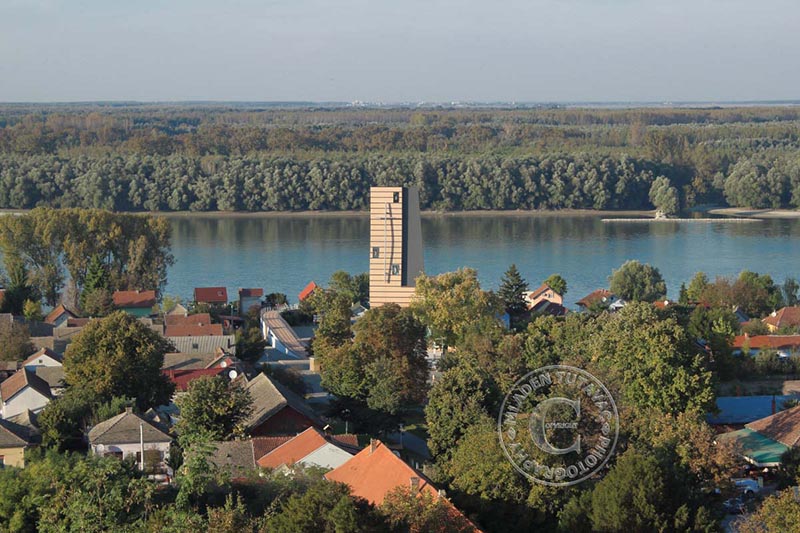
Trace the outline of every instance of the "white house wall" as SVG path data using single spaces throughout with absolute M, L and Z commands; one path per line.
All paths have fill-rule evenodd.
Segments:
M 4 402 L 2 412 L 3 418 L 8 418 L 29 410 L 35 413 L 39 413 L 49 403 L 50 399 L 30 387 L 26 387 L 12 398 L 9 402 Z
M 322 446 L 297 462 L 307 466 L 317 466 L 325 468 L 336 468 L 352 458 L 351 454 L 332 444 L 327 443 Z

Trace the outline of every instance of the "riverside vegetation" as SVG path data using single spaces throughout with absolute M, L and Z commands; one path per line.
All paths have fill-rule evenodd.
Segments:
M 238 105 L 83 105 L 67 106 L 0 106 L 0 208 L 28 209 L 36 206 L 89 207 L 136 211 L 276 211 L 365 209 L 370 185 L 419 185 L 422 208 L 446 211 L 528 209 L 660 209 L 667 213 L 701 204 L 778 208 L 800 206 L 800 109 L 792 107 L 685 109 L 359 109 L 289 109 Z

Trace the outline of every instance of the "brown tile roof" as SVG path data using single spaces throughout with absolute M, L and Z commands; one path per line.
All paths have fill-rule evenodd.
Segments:
M 66 327 L 83 327 L 87 325 L 96 318 L 68 318 L 66 322 Z
M 769 316 L 761 320 L 766 324 L 777 328 L 786 327 L 795 327 L 800 326 L 800 307 L 795 306 L 793 307 L 786 307 L 774 312 Z
M 19 425 L 8 420 L 0 419 L 0 448 L 11 448 L 24 447 L 30 445 L 33 441 L 29 428 Z
M 167 315 L 165 318 L 165 323 L 167 326 L 184 325 L 206 325 L 211 324 L 211 316 L 207 313 L 199 313 L 185 316 L 181 315 Z
M 135 290 L 131 291 L 115 291 L 113 294 L 113 302 L 116 307 L 147 308 L 152 307 L 157 303 L 155 290 L 144 290 L 146 291 Z
M 164 361 L 162 365 L 162 369 L 167 370 L 194 370 L 219 367 L 221 362 L 234 363 L 235 359 L 224 352 L 221 349 L 214 352 L 206 353 L 190 353 L 172 352 L 164 354 Z
M 264 468 L 277 468 L 283 465 L 291 466 L 300 460 L 329 442 L 337 444 L 331 440 L 327 439 L 325 435 L 318 429 L 311 427 L 301 433 L 285 443 L 279 446 L 267 454 L 257 459 L 257 464 Z
M 746 335 L 739 335 L 734 338 L 733 347 L 740 349 L 748 342 L 750 349 L 770 349 L 791 348 L 800 347 L 800 335 L 756 335 L 752 336 Z
M 203 288 L 194 288 L 194 299 L 196 302 L 211 303 L 221 303 L 225 304 L 228 303 L 227 287 L 205 287 Z
M 606 289 L 598 289 L 587 295 L 580 300 L 576 301 L 577 305 L 584 307 L 589 307 L 593 304 L 606 298 L 613 296 L 612 292 Z
M 167 325 L 165 329 L 164 335 L 168 337 L 185 337 L 194 336 L 198 337 L 203 336 L 219 336 L 223 335 L 223 329 L 221 324 L 205 324 L 203 325 Z
M 321 424 L 319 417 L 306 403 L 303 399 L 280 384 L 272 380 L 266 375 L 262 373 L 246 383 L 245 388 L 250 394 L 253 401 L 253 410 L 246 422 L 246 428 L 252 428 L 257 427 L 274 415 L 287 405 L 316 423 Z
M 746 424 L 745 427 L 757 432 L 769 438 L 782 443 L 792 448 L 800 443 L 800 406 L 796 406 L 779 412 L 775 414 L 759 420 Z
M 168 377 L 175 385 L 177 391 L 186 392 L 188 389 L 190 382 L 201 377 L 208 376 L 213 377 L 221 374 L 227 369 L 223 368 L 204 368 L 206 369 L 178 370 L 168 369 L 161 372 Z
M 48 398 L 52 397 L 49 385 L 32 371 L 22 368 L 0 384 L 0 395 L 5 403 L 8 401 L 27 386 L 38 392 L 42 395 Z
M 254 456 L 258 458 L 262 457 L 284 443 L 295 437 L 291 435 L 284 436 L 255 437 L 251 438 L 253 446 Z
M 362 498 L 375 505 L 381 505 L 388 493 L 399 487 L 411 487 L 413 479 L 417 484 L 418 490 L 427 492 L 435 497 L 440 497 L 438 489 L 421 473 L 414 469 L 397 456 L 385 445 L 378 440 L 372 443 L 342 465 L 325 474 L 326 479 L 343 483 L 349 486 L 353 495 Z M 465 520 L 468 520 L 449 501 L 445 499 L 451 510 Z M 473 531 L 481 531 L 476 526 Z
M 312 294 L 314 290 L 318 288 L 318 285 L 314 281 L 310 281 L 306 286 L 298 295 L 298 301 L 302 301 Z
M 63 304 L 59 304 L 45 317 L 44 322 L 51 324 L 55 324 L 58 318 L 64 314 L 71 318 L 75 318 L 75 315 L 67 309 Z
M 240 288 L 238 291 L 239 297 L 262 297 L 264 292 L 263 288 Z
M 209 443 L 215 448 L 208 460 L 216 466 L 226 471 L 235 477 L 245 475 L 249 472 L 257 468 L 254 452 L 253 444 L 251 440 L 236 440 L 232 441 L 220 441 Z
M 546 283 L 544 283 L 541 285 L 536 289 L 530 292 L 528 296 L 531 300 L 535 299 L 535 298 L 548 290 L 552 290 L 550 286 Z
M 42 366 L 35 368 L 35 375 L 43 380 L 47 383 L 51 390 L 56 389 L 63 388 L 66 386 L 64 370 L 62 366 Z
M 47 348 L 41 348 L 30 356 L 19 365 L 22 367 L 32 365 L 39 359 L 44 357 L 48 357 L 62 364 L 63 360 L 61 355 Z
M 88 433 L 89 440 L 92 445 L 101 444 L 107 445 L 140 443 L 140 429 L 141 427 L 141 437 L 145 443 L 158 443 L 171 442 L 172 438 L 168 435 L 143 418 L 130 411 L 126 411 L 94 426 Z

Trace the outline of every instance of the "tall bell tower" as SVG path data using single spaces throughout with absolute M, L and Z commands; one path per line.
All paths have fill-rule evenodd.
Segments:
M 408 306 L 414 294 L 416 277 L 423 272 L 423 263 L 421 225 L 418 188 L 414 187 L 372 187 L 370 194 L 370 266 L 369 271 L 370 305 L 374 307 L 394 302 L 402 307 Z

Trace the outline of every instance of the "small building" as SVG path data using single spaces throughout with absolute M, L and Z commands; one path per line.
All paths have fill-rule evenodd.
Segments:
M 165 318 L 165 326 L 202 326 L 211 324 L 212 320 L 209 313 L 197 313 L 189 315 L 184 314 L 178 315 L 167 315 Z
M 190 337 L 213 336 L 223 336 L 223 329 L 221 324 L 203 324 L 201 325 L 168 325 L 165 327 L 164 334 L 167 337 Z
M 305 466 L 315 466 L 330 469 L 336 468 L 351 458 L 359 450 L 342 444 L 342 440 L 335 437 L 326 435 L 315 427 L 310 427 L 304 431 L 257 460 L 258 467 L 276 469 L 282 467 L 291 467 L 297 464 Z M 358 439 L 354 439 L 356 447 Z
M 746 461 L 757 467 L 776 467 L 780 465 L 782 454 L 800 444 L 800 406 L 796 406 L 746 424 L 743 429 L 719 435 L 717 439 L 722 442 L 732 441 L 736 443 Z
M 144 470 L 157 474 L 171 474 L 167 466 L 172 438 L 166 433 L 147 420 L 134 413 L 131 408 L 127 408 L 125 412 L 102 422 L 91 428 L 88 434 L 89 443 L 93 454 L 100 456 L 113 456 L 122 459 L 134 457 L 138 463 L 142 464 L 142 453 L 144 453 Z
M 61 355 L 47 348 L 41 348 L 22 362 L 20 366 L 30 370 L 34 370 L 39 367 L 62 367 L 63 359 Z
M 76 315 L 67 309 L 63 304 L 59 304 L 45 317 L 44 322 L 50 324 L 55 327 L 58 327 L 66 323 L 69 318 L 76 318 Z
M 9 467 L 25 468 L 25 450 L 38 444 L 39 440 L 38 436 L 32 432 L 26 427 L 15 423 L 9 420 L 0 419 L 0 468 Z
M 267 342 L 269 347 L 292 357 L 299 359 L 304 359 L 308 358 L 308 351 L 306 346 L 299 338 L 292 327 L 286 322 L 278 311 L 268 310 L 263 312 L 261 317 L 262 333 Z
M 170 311 L 166 313 L 166 317 L 178 316 L 182 316 L 184 317 L 188 315 L 188 309 L 178 302 Z
M 563 305 L 563 297 L 548 285 L 549 284 L 544 283 L 536 289 L 525 294 L 525 300 L 528 305 L 528 309 L 532 310 L 539 305 L 544 302 L 561 306 Z
M 198 354 L 199 353 L 210 353 L 215 352 L 219 349 L 234 355 L 236 354 L 236 340 L 234 335 L 206 335 L 202 336 L 181 336 L 177 337 L 169 336 L 165 337 L 173 346 L 177 352 Z
M 319 288 L 319 287 L 314 281 L 310 281 L 298 295 L 298 302 L 302 302 L 312 295 L 315 290 Z
M 157 302 L 156 293 L 154 290 L 147 290 L 143 291 L 137 290 L 129 291 L 115 291 L 112 296 L 115 308 L 122 310 L 131 315 L 137 317 L 146 317 L 150 315 Z
M 2 403 L 0 414 L 4 418 L 8 418 L 28 410 L 38 414 L 52 399 L 52 394 L 48 383 L 41 378 L 37 376 L 35 372 L 22 367 L 21 369 L 0 384 L 0 396 Z
M 322 427 L 324 424 L 317 414 L 310 408 L 302 398 L 262 373 L 246 383 L 245 388 L 250 394 L 253 401 L 253 410 L 245 423 L 248 435 L 255 436 L 295 435 L 310 427 Z
M 773 333 L 785 328 L 800 328 L 800 306 L 793 306 L 791 307 L 785 307 L 779 310 L 773 312 L 767 317 L 761 321 L 768 327 L 769 332 Z
M 584 310 L 588 310 L 593 307 L 598 306 L 609 307 L 618 300 L 617 296 L 607 289 L 598 289 L 587 295 L 575 303 Z
M 218 348 L 216 351 L 208 353 L 191 353 L 169 352 L 164 355 L 164 362 L 162 366 L 162 370 L 193 370 L 213 368 L 231 368 L 238 369 L 241 362 L 234 356 Z
M 203 287 L 203 288 L 194 288 L 194 301 L 197 303 L 205 303 L 211 305 L 226 305 L 228 302 L 228 296 L 226 287 Z
M 784 404 L 788 401 L 794 399 L 800 399 L 798 395 L 760 395 L 758 396 L 717 396 L 716 401 L 716 412 L 707 414 L 706 418 L 709 425 L 733 427 L 740 430 L 744 425 L 772 415 L 783 409 Z
M 752 336 L 746 334 L 735 336 L 732 347 L 734 354 L 742 354 L 755 355 L 762 349 L 775 350 L 781 357 L 787 357 L 794 353 L 800 351 L 800 335 L 756 335 Z
M 260 310 L 262 306 L 261 301 L 264 295 L 264 290 L 261 288 L 241 288 L 238 290 L 239 306 L 239 314 L 242 316 L 246 316 L 249 312 L 251 308 L 255 307 Z
M 229 370 L 223 367 L 212 367 L 214 368 L 194 369 L 172 369 L 162 370 L 162 373 L 170 379 L 175 385 L 175 393 L 187 392 L 190 383 L 196 379 L 203 377 L 230 376 L 230 372 L 234 372 L 233 379 L 239 375 L 233 368 Z

